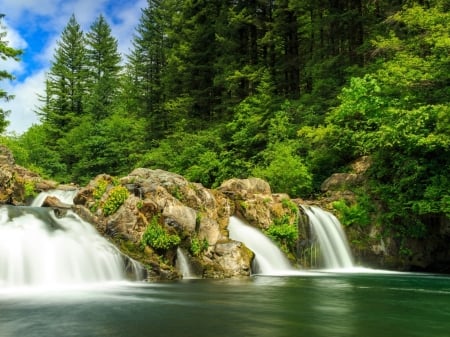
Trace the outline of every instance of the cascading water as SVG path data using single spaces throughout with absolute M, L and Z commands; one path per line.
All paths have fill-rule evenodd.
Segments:
M 0 287 L 47 287 L 89 284 L 113 281 L 123 281 L 127 279 L 127 269 L 133 269 L 134 278 L 139 279 L 141 270 L 136 262 L 126 257 L 113 245 L 97 233 L 94 227 L 80 218 L 69 209 L 64 217 L 57 217 L 52 209 L 36 207 L 0 206 Z
M 75 195 L 77 191 L 76 189 L 68 190 L 63 190 L 53 189 L 55 190 L 51 190 L 43 192 L 42 192 L 37 196 L 34 199 L 30 206 L 35 207 L 40 207 L 48 196 L 50 196 L 57 197 L 62 203 L 69 204 L 73 204 L 73 200 Z
M 353 268 L 353 259 L 345 234 L 339 221 L 334 215 L 315 206 L 302 206 L 303 209 L 309 219 L 311 231 L 314 240 L 318 241 L 320 248 L 320 253 L 323 258 L 324 267 L 328 269 L 344 269 Z
M 234 216 L 229 219 L 228 229 L 230 238 L 243 243 L 255 254 L 254 263 L 252 267 L 252 272 L 255 274 L 263 274 L 268 275 L 285 274 L 291 272 L 294 270 L 282 251 L 268 238 L 259 230 L 246 224 L 238 218 Z
M 186 254 L 182 249 L 178 247 L 177 249 L 177 253 L 176 266 L 179 271 L 182 275 L 184 279 L 188 279 L 197 278 L 197 277 L 192 268 L 188 258 Z

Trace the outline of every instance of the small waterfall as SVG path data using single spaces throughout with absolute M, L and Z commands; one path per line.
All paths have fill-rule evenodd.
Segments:
M 40 207 L 44 203 L 45 199 L 49 196 L 57 197 L 62 203 L 71 205 L 72 203 L 73 205 L 73 200 L 77 191 L 76 189 L 70 190 L 52 189 L 54 190 L 50 190 L 43 192 L 39 193 L 34 199 L 30 206 L 33 207 Z
M 93 226 L 82 220 L 72 211 L 68 211 L 66 216 L 60 218 L 56 217 L 53 210 L 47 208 L 3 206 L 0 209 L 0 287 L 18 287 L 31 286 L 46 287 L 88 284 L 111 281 L 121 281 L 126 280 L 126 268 L 131 262 L 113 245 L 97 233 Z M 139 278 L 138 273 L 135 278 Z
M 176 260 L 176 267 L 181 274 L 182 274 L 183 278 L 188 279 L 197 278 L 197 277 L 193 271 L 190 262 L 184 250 L 178 247 L 177 249 Z
M 273 275 L 286 273 L 294 270 L 282 251 L 267 237 L 259 230 L 245 223 L 233 215 L 229 220 L 228 229 L 230 238 L 243 243 L 255 254 L 254 265 L 252 268 L 253 274 L 258 274 Z
M 320 254 L 323 258 L 323 262 L 326 269 L 338 269 L 353 268 L 353 259 L 345 234 L 339 221 L 334 215 L 315 206 L 303 206 L 303 210 L 304 210 L 309 219 L 312 237 L 313 241 L 317 241 L 320 247 Z M 313 243 L 312 248 L 316 248 Z

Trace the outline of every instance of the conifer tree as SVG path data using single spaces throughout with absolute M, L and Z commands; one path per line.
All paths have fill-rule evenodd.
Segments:
M 86 71 L 86 52 L 84 35 L 74 15 L 72 15 L 69 20 L 61 35 L 61 39 L 57 43 L 57 48 L 54 55 L 54 60 L 47 76 L 45 96 L 40 99 L 45 103 L 38 113 L 48 132 L 49 142 L 53 144 L 72 128 L 78 124 L 80 119 L 85 111 L 83 104 L 83 98 L 86 91 L 87 72 Z
M 86 55 L 87 59 L 86 61 L 89 76 L 87 86 L 88 95 L 86 101 L 86 110 L 95 120 L 99 120 L 112 114 L 112 105 L 119 86 L 119 75 L 121 58 L 118 50 L 118 42 L 111 34 L 111 30 L 109 25 L 102 14 L 101 14 L 91 26 L 89 31 L 86 35 L 86 46 L 87 50 Z
M 6 35 L 6 31 L 3 31 L 4 27 L 1 25 L 1 21 L 5 15 L 0 13 L 0 59 L 5 60 L 9 58 L 16 60 L 18 60 L 18 57 L 21 53 L 21 51 L 8 46 L 8 42 L 3 39 Z M 8 124 L 6 118 L 9 112 L 10 111 L 6 111 L 0 107 L 0 133 L 4 131 Z M 6 79 L 12 80 L 14 77 L 12 74 L 5 70 L 0 69 L 0 81 Z M 0 88 L 0 99 L 8 101 L 14 97 L 9 94 L 4 90 Z
M 166 22 L 163 17 L 163 9 L 159 0 L 148 0 L 146 8 L 142 9 L 142 14 L 133 39 L 133 46 L 134 48 L 128 57 L 127 74 L 129 81 L 133 88 L 132 92 L 128 93 L 133 95 L 130 100 L 129 105 L 136 110 L 137 115 L 146 119 L 148 140 L 160 139 L 164 135 L 169 123 L 169 119 L 163 108 L 163 103 L 164 99 L 162 78 L 163 74 L 163 70 L 166 63 L 166 46 L 167 40 L 165 28 Z

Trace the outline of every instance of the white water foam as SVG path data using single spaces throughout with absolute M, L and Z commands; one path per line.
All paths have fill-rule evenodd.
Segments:
M 237 217 L 233 216 L 229 220 L 228 229 L 230 238 L 243 243 L 255 254 L 255 267 L 252 273 L 259 274 L 268 274 L 272 275 L 289 272 L 294 270 L 282 251 L 267 237 L 259 230 L 245 223 Z
M 58 198 L 61 202 L 66 204 L 71 205 L 73 204 L 73 200 L 77 192 L 77 190 L 76 189 L 70 190 L 52 189 L 52 190 L 45 191 L 38 194 L 34 199 L 30 206 L 35 207 L 40 207 L 48 196 L 52 196 Z
M 191 279 L 200 278 L 194 272 L 192 268 L 188 258 L 186 254 L 183 250 L 183 249 L 178 247 L 177 249 L 177 253 L 176 266 L 178 270 L 182 275 L 184 280 L 185 279 Z
M 311 231 L 320 245 L 320 251 L 324 261 L 325 269 L 338 270 L 350 270 L 354 268 L 353 259 L 345 234 L 339 221 L 334 215 L 315 206 L 302 206 L 310 222 Z
M 38 208 L 2 206 L 0 210 L 0 287 L 62 287 L 83 285 L 104 282 L 126 281 L 124 257 L 116 247 L 98 234 L 94 228 L 70 210 L 64 218 L 57 218 L 52 210 Z

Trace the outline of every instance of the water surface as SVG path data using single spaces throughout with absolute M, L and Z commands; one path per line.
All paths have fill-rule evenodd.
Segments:
M 281 277 L 257 276 L 241 280 L 191 280 L 164 283 L 134 284 L 127 283 L 104 285 L 98 287 L 65 289 L 16 289 L 0 290 L 0 337 L 59 337 L 63 336 L 84 337 L 96 336 L 101 337 L 171 336 L 176 337 L 244 336 L 273 337 L 283 336 L 332 337 L 342 336 L 369 337 L 412 337 L 417 336 L 448 337 L 450 329 L 450 279 L 444 276 L 404 274 L 338 274 L 325 273 L 318 275 Z

